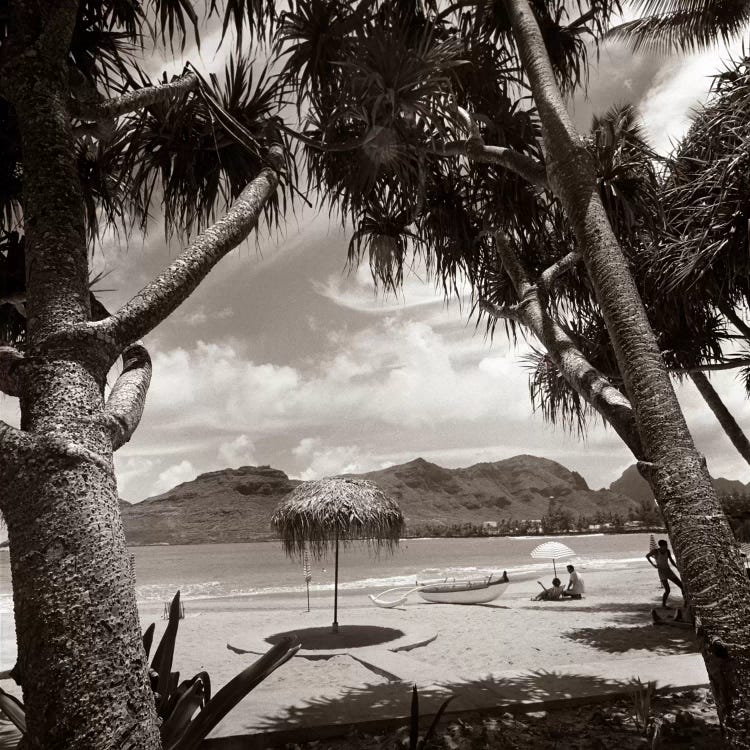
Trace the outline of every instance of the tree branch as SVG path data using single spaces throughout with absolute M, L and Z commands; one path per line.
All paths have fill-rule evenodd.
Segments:
M 498 305 L 480 297 L 478 304 L 481 310 L 493 318 L 511 320 L 521 323 L 523 323 L 523 318 L 521 308 L 518 304 L 514 305 Z
M 708 378 L 701 372 L 692 371 L 689 375 L 696 387 L 719 422 L 727 436 L 745 461 L 750 465 L 750 442 L 744 432 L 711 384 Z
M 261 212 L 279 185 L 279 173 L 283 166 L 283 150 L 275 144 L 269 151 L 268 160 L 271 166 L 265 167 L 245 188 L 224 217 L 205 230 L 153 281 L 148 284 L 117 312 L 101 321 L 90 322 L 86 327 L 97 336 L 106 340 L 120 351 L 143 337 L 172 313 L 194 290 L 217 263 L 249 235 L 256 226 Z
M 4 458 L 7 454 L 16 455 L 34 448 L 37 446 L 37 441 L 34 435 L 14 427 L 1 420 L 0 421 L 0 453 Z
M 517 306 L 518 321 L 531 330 L 543 346 L 567 383 L 610 424 L 637 458 L 643 458 L 643 450 L 632 407 L 627 398 L 600 372 L 586 359 L 573 340 L 554 319 L 545 308 L 541 301 L 539 287 L 531 282 L 520 258 L 512 245 L 510 238 L 502 232 L 495 232 L 496 249 L 520 300 Z M 492 313 L 488 303 L 480 301 L 480 306 L 487 312 Z
M 474 161 L 486 163 L 495 163 L 519 175 L 533 185 L 547 189 L 549 187 L 545 165 L 534 158 L 505 147 L 485 145 L 476 121 L 468 111 L 461 107 L 457 107 L 458 118 L 462 125 L 469 135 L 468 140 L 448 143 L 432 152 L 442 155 L 462 155 Z
M 558 278 L 576 265 L 581 259 L 580 253 L 572 251 L 565 256 L 548 267 L 540 276 L 538 282 L 538 287 L 546 293 Z
M 670 368 L 670 372 L 685 373 L 689 374 L 693 373 L 727 370 L 750 366 L 750 358 L 744 358 L 739 357 L 718 363 L 710 363 L 693 367 L 679 368 Z
M 113 452 L 130 440 L 141 419 L 152 374 L 152 366 L 150 357 L 145 347 L 139 344 L 132 344 L 122 352 L 123 369 L 111 390 L 104 409 L 104 418 L 112 436 Z
M 75 116 L 88 121 L 110 120 L 127 113 L 145 108 L 158 102 L 167 101 L 172 98 L 184 95 L 196 88 L 200 78 L 194 73 L 190 72 L 172 81 L 161 85 L 145 87 L 128 92 L 118 97 L 98 102 L 85 102 L 73 99 L 70 103 L 70 112 Z
M 724 316 L 731 322 L 744 337 L 750 341 L 750 327 L 737 313 L 731 305 L 727 304 L 719 304 L 719 309 Z
M 23 358 L 23 354 L 13 347 L 9 346 L 0 346 L 0 392 L 10 396 L 18 396 L 18 385 L 16 373 L 16 367 Z
M 536 160 L 512 149 L 504 147 L 485 145 L 481 138 L 472 138 L 466 142 L 466 156 L 473 161 L 498 164 L 503 167 L 518 174 L 531 184 L 545 189 L 549 187 L 546 169 L 544 165 Z

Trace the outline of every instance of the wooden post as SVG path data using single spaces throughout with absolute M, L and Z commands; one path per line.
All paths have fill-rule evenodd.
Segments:
M 335 536 L 335 571 L 334 594 L 334 619 L 332 627 L 332 633 L 338 633 L 339 628 L 337 618 L 338 585 L 339 552 L 339 548 L 338 529 L 336 529 Z

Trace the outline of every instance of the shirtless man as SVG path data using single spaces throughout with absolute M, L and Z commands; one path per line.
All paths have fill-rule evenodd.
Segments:
M 664 591 L 662 599 L 662 604 L 663 608 L 667 608 L 667 601 L 670 594 L 670 588 L 669 581 L 674 582 L 680 589 L 684 596 L 684 588 L 682 582 L 672 570 L 670 564 L 676 568 L 676 564 L 671 554 L 666 540 L 660 540 L 656 549 L 650 551 L 646 556 L 650 564 L 657 569 Z

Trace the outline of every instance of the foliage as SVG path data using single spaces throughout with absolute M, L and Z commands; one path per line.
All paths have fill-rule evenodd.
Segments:
M 644 683 L 637 677 L 631 681 L 631 694 L 633 709 L 633 719 L 637 729 L 645 735 L 647 733 L 653 712 L 652 705 L 655 694 L 656 684 L 654 681 Z
M 750 542 L 750 494 L 739 492 L 721 495 L 720 500 L 725 513 L 736 539 L 740 542 Z
M 259 659 L 231 680 L 212 698 L 210 677 L 205 671 L 180 682 L 180 673 L 171 670 L 180 616 L 180 592 L 178 591 L 171 602 L 167 627 L 158 645 L 151 664 L 150 675 L 158 715 L 161 721 L 160 733 L 165 750 L 197 750 L 201 742 L 236 705 L 273 672 L 294 656 L 301 646 L 292 637 L 286 637 L 271 648 Z M 21 703 L 0 689 L 0 709 L 21 731 L 25 733 L 25 719 Z M 143 634 L 146 655 L 149 656 L 155 625 L 151 624 Z
M 238 42 L 222 73 L 211 75 L 185 94 L 164 97 L 147 107 L 108 121 L 90 123 L 84 116 L 73 120 L 78 170 L 83 192 L 87 241 L 93 252 L 106 236 L 145 232 L 153 212 L 163 212 L 165 233 L 186 238 L 205 228 L 231 203 L 265 164 L 268 146 L 283 139 L 277 115 L 284 103 L 278 78 L 243 52 Z M 181 76 L 151 80 L 146 72 L 143 55 L 153 42 L 183 48 L 188 41 L 195 41 L 200 49 L 198 5 L 190 0 L 152 0 L 142 3 L 119 0 L 79 2 L 69 61 L 73 102 L 84 109 L 113 96 L 130 94 L 146 86 L 179 80 Z M 0 341 L 22 345 L 25 325 L 23 263 L 23 152 L 15 111 L 0 95 Z M 277 15 L 277 4 L 269 0 L 212 0 L 208 13 L 222 18 L 224 31 L 231 27 L 240 38 L 243 27 L 253 33 L 272 32 Z M 278 227 L 290 196 L 286 182 L 264 207 L 266 226 Z M 0 0 L 0 20 L 8 17 L 8 0 Z M 296 172 L 290 151 L 287 172 L 293 182 Z M 0 22 L 0 45 L 6 41 L 7 26 Z
M 419 697 L 416 683 L 413 686 L 410 710 L 410 718 L 408 738 L 408 746 L 406 742 L 401 743 L 410 750 L 424 750 L 430 746 L 441 718 L 447 707 L 452 700 L 454 696 L 448 697 L 440 706 L 434 716 L 424 736 L 420 737 L 420 720 Z
M 672 51 L 693 52 L 710 46 L 718 41 L 727 42 L 739 35 L 750 22 L 750 3 L 745 0 L 634 0 L 632 4 L 645 16 L 611 29 L 610 36 L 630 43 L 634 51 L 648 51 L 662 53 Z

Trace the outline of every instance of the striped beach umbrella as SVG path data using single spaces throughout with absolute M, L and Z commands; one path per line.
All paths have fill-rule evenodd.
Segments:
M 540 544 L 530 552 L 531 558 L 552 560 L 555 577 L 557 576 L 556 569 L 556 560 L 574 556 L 576 553 L 568 546 L 560 542 L 552 541 Z
M 652 533 L 650 536 L 649 543 L 649 551 L 653 551 L 657 549 L 658 547 L 655 537 Z

